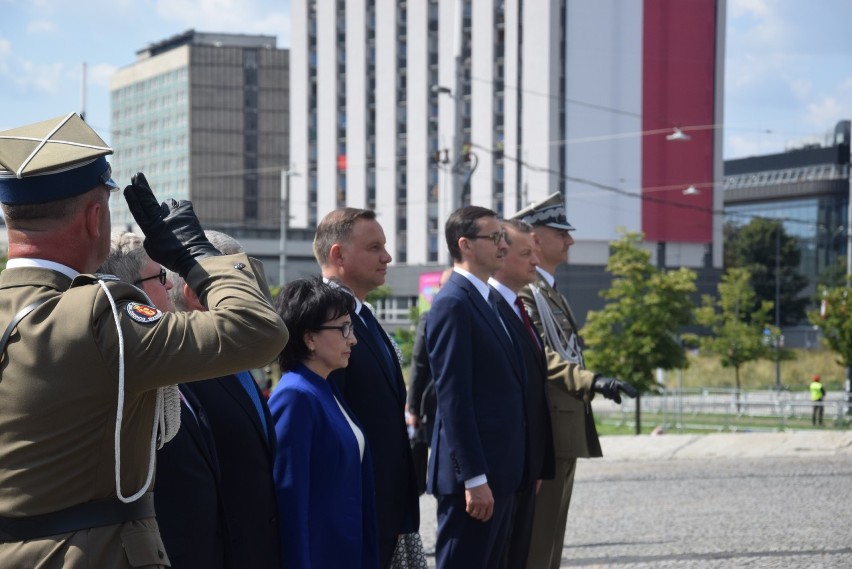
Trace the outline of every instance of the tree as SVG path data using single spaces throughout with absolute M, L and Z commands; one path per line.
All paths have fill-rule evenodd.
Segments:
M 686 268 L 670 271 L 661 271 L 652 265 L 650 252 L 639 248 L 644 239 L 641 233 L 623 233 L 622 238 L 611 244 L 612 250 L 606 270 L 614 276 L 611 287 L 599 293 L 607 302 L 602 310 L 589 312 L 582 334 L 588 348 L 584 353 L 587 367 L 603 374 L 621 378 L 630 382 L 641 392 L 650 390 L 654 383 L 654 373 L 657 368 L 674 369 L 686 367 L 688 362 L 677 335 L 681 327 L 691 323 L 693 304 L 689 296 L 696 291 L 694 271 Z
M 808 283 L 808 278 L 799 272 L 801 253 L 796 238 L 787 234 L 780 220 L 754 217 L 747 226 L 726 228 L 725 255 L 726 268 L 745 268 L 750 272 L 752 285 L 756 294 L 759 299 L 775 303 L 776 296 L 776 272 L 780 290 L 780 325 L 795 325 L 805 319 L 805 308 L 808 303 L 808 298 L 799 296 Z M 780 264 L 780 272 L 776 271 L 776 263 Z
M 771 346 L 765 343 L 764 330 L 772 320 L 773 302 L 759 299 L 751 283 L 751 276 L 748 270 L 741 268 L 730 268 L 723 276 L 718 286 L 718 300 L 709 295 L 703 295 L 702 306 L 696 309 L 695 314 L 698 323 L 709 328 L 714 335 L 700 338 L 700 347 L 705 351 L 719 355 L 722 367 L 734 367 L 737 393 L 738 398 L 741 387 L 740 370 L 744 363 L 770 356 Z
M 852 287 L 844 286 L 840 287 L 826 288 L 821 289 L 822 302 L 820 310 L 813 311 L 808 314 L 810 322 L 819 328 L 825 341 L 832 351 L 836 352 L 839 357 L 839 363 L 847 368 L 847 377 L 849 373 L 848 368 L 852 367 Z

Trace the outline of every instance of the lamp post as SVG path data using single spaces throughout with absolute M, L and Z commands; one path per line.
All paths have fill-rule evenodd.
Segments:
M 286 264 L 287 242 L 287 234 L 289 223 L 289 217 L 290 207 L 289 203 L 290 197 L 290 177 L 299 175 L 290 167 L 281 172 L 280 220 L 279 259 L 279 286 L 283 287 L 286 281 Z
M 780 394 L 781 387 L 780 380 L 780 343 L 782 338 L 780 324 L 780 238 L 782 226 L 780 219 L 776 228 L 775 251 L 776 255 L 775 278 L 775 325 L 777 333 L 775 339 L 774 345 L 775 349 L 775 381 L 776 393 Z

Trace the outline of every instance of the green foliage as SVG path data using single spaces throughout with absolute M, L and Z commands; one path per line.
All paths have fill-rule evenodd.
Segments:
M 805 308 L 808 302 L 808 298 L 800 296 L 808 283 L 808 278 L 800 273 L 801 252 L 796 238 L 787 234 L 781 221 L 757 217 L 751 219 L 750 224 L 743 226 L 728 224 L 725 229 L 725 268 L 746 268 L 751 274 L 752 285 L 758 298 L 765 301 L 774 302 L 776 295 L 776 260 L 780 259 L 780 271 L 778 277 L 780 287 L 780 325 L 792 325 L 800 323 L 805 317 Z
M 376 288 L 366 295 L 366 302 L 374 306 L 375 306 L 378 300 L 392 296 L 392 291 L 391 287 L 386 284 L 384 284 Z
M 611 244 L 612 252 L 606 268 L 614 277 L 610 288 L 599 293 L 607 302 L 602 310 L 589 312 L 582 334 L 588 348 L 584 352 L 587 367 L 603 374 L 618 377 L 631 382 L 641 391 L 648 391 L 654 384 L 654 373 L 657 368 L 670 369 L 685 367 L 688 363 L 677 336 L 678 329 L 691 322 L 692 308 L 690 294 L 695 292 L 695 273 L 687 268 L 665 272 L 652 266 L 649 252 L 640 248 L 643 238 L 640 233 L 623 233 L 622 238 Z
M 852 366 L 852 316 L 852 287 L 843 286 L 820 289 L 825 308 L 821 316 L 819 309 L 808 314 L 810 322 L 821 330 L 824 342 L 839 356 L 839 363 L 847 367 Z
M 700 346 L 704 351 L 719 355 L 723 367 L 733 367 L 735 371 L 736 387 L 741 389 L 740 370 L 744 363 L 768 356 L 772 353 L 770 346 L 765 343 L 764 329 L 771 320 L 769 315 L 773 308 L 773 303 L 758 298 L 751 284 L 751 276 L 748 270 L 741 268 L 730 268 L 723 276 L 718 286 L 718 300 L 708 295 L 703 295 L 702 306 L 696 309 L 695 314 L 698 323 L 709 328 L 714 335 L 700 338 Z M 778 331 L 774 329 L 772 337 L 777 337 Z

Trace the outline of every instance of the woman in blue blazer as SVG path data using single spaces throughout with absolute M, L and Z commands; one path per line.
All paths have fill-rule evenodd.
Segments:
M 291 569 L 378 568 L 374 494 L 369 452 L 359 424 L 332 383 L 325 380 L 331 371 L 347 366 L 352 347 L 356 342 L 349 315 L 355 299 L 342 289 L 325 283 L 319 278 L 295 280 L 283 290 L 276 302 L 276 308 L 290 331 L 290 340 L 279 356 L 279 364 L 285 373 L 268 401 L 278 440 L 274 470 L 281 534 L 282 566 Z

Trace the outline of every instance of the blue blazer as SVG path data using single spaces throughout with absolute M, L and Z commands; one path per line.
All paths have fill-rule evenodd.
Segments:
M 278 442 L 274 470 L 281 534 L 282 566 L 288 569 L 334 569 L 342 567 L 357 569 L 374 569 L 378 567 L 377 541 L 371 461 L 367 446 L 362 462 L 356 438 L 337 402 L 341 402 L 352 421 L 358 422 L 333 385 L 303 366 L 283 375 L 269 402 Z
M 522 480 L 525 458 L 525 390 L 526 376 L 516 348 L 496 314 L 469 280 L 458 273 L 454 273 L 436 297 L 427 315 L 426 334 L 430 365 L 435 381 L 438 405 L 429 466 L 427 491 L 439 495 L 464 493 L 464 481 L 484 473 L 493 494 L 510 494 L 518 490 Z

